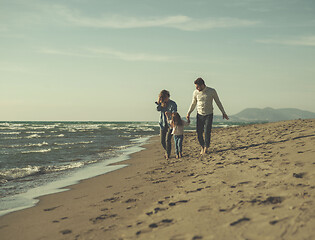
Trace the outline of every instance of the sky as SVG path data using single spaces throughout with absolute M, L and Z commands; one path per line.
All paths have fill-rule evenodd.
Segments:
M 178 112 L 184 118 L 191 103 L 195 79 L 202 76 L 207 86 L 215 88 L 228 115 L 233 115 L 246 108 L 295 108 L 315 112 L 315 0 L 162 0 L 45 0 L 0 0 L 0 121 L 45 121 L 158 121 L 159 115 L 154 104 L 160 91 L 167 88 L 178 107 Z M 215 104 L 214 114 L 221 114 Z

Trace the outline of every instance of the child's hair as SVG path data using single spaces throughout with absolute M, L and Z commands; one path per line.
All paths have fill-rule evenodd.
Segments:
M 175 113 L 172 113 L 172 121 L 174 126 L 182 126 L 183 124 L 182 120 L 180 116 L 177 112 L 173 112 Z

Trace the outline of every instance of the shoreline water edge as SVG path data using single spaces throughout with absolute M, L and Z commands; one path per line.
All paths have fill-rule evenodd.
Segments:
M 115 170 L 101 175 L 83 180 L 71 186 L 69 190 L 40 197 L 40 201 L 33 207 L 11 213 L 0 217 L 0 234 L 4 239 L 144 239 L 311 239 L 315 237 L 315 231 L 313 227 L 315 223 L 315 164 L 314 160 L 315 150 L 315 119 L 246 125 L 230 128 L 216 128 L 213 132 L 210 155 L 200 156 L 196 133 L 186 132 L 184 139 L 184 156 L 180 159 L 173 158 L 166 162 L 157 136 L 148 137 L 142 146 L 131 153 L 131 157 L 120 162 L 112 162 L 110 166 Z
M 121 162 L 125 161 L 129 159 L 131 154 L 141 151 L 144 148 L 140 147 L 145 144 L 152 136 L 138 139 L 138 145 L 130 147 L 117 151 L 118 156 L 106 160 L 102 162 L 95 163 L 80 169 L 60 179 L 48 183 L 35 188 L 30 188 L 27 192 L 18 194 L 1 199 L 0 217 L 5 215 L 16 211 L 21 210 L 35 206 L 39 201 L 39 197 L 47 195 L 61 192 L 70 190 L 72 185 L 78 184 L 80 181 L 91 178 L 117 170 L 124 167 L 129 166 L 126 164 L 118 164 Z
M 32 122 L 12 122 L 0 122 L 0 216 L 29 207 L 33 206 L 38 202 L 37 197 L 66 190 L 65 187 L 72 185 L 83 179 L 89 178 L 101 174 L 117 169 L 118 167 L 107 166 L 112 162 L 122 161 L 136 149 L 142 145 L 151 137 L 159 133 L 159 127 L 157 122 L 42 122 L 38 121 Z M 218 123 L 213 127 L 222 127 L 233 126 L 246 123 L 232 123 L 229 125 Z M 187 131 L 194 131 L 191 126 Z
M 153 122 L 0 122 L 0 216 L 10 212 L 32 206 L 38 201 L 34 198 L 54 192 L 64 191 L 64 187 L 71 185 L 81 180 L 111 171 L 115 168 L 109 165 L 113 162 L 123 161 L 132 153 L 140 150 L 140 146 L 145 143 L 150 136 L 157 134 L 158 130 L 157 124 Z

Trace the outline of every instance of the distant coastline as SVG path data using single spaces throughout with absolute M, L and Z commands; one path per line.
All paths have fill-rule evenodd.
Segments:
M 315 118 L 315 113 L 294 108 L 286 108 L 276 109 L 268 107 L 264 108 L 247 108 L 238 113 L 234 115 L 231 115 L 229 121 L 234 122 L 255 122 L 259 123 L 274 122 L 290 120 L 305 119 L 311 119 Z M 217 122 L 223 122 L 222 117 L 221 115 L 217 115 L 215 116 L 214 117 L 214 121 Z

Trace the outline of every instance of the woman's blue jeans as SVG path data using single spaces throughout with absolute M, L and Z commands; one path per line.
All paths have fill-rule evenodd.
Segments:
M 160 137 L 161 143 L 169 158 L 171 151 L 171 142 L 172 134 L 171 136 L 172 129 L 167 125 L 162 129 L 160 129 Z

